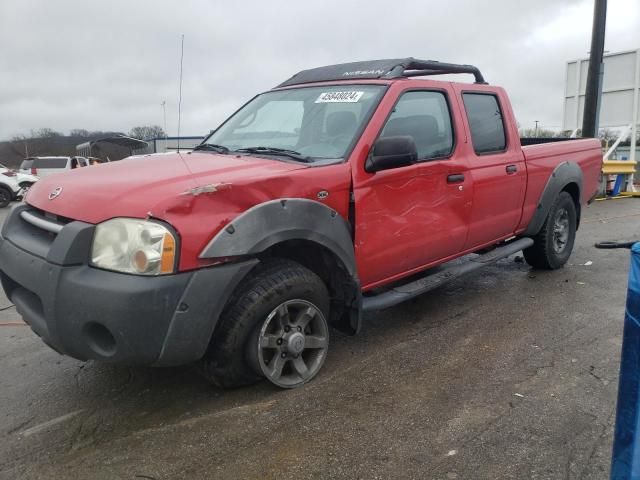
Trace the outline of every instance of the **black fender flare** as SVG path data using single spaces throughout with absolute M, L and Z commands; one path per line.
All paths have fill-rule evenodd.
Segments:
M 583 188 L 583 175 L 582 170 L 577 163 L 570 161 L 565 161 L 555 168 L 550 176 L 538 202 L 537 208 L 523 235 L 528 236 L 536 235 L 542 227 L 549 213 L 551 207 L 556 198 L 563 189 L 569 184 L 574 183 L 578 186 L 578 204 L 580 204 L 581 193 Z
M 308 240 L 323 246 L 339 259 L 350 278 L 350 300 L 346 304 L 345 332 L 353 334 L 360 330 L 362 297 L 357 272 L 354 247 L 350 225 L 338 212 L 319 202 L 307 199 L 291 198 L 272 200 L 256 205 L 235 218 L 213 237 L 200 254 L 199 258 L 213 258 L 255 256 L 275 245 L 288 240 Z
M 235 218 L 224 228 L 215 235 L 199 255 L 200 258 L 216 258 L 255 255 L 278 243 L 289 240 L 310 240 L 322 245 L 334 253 L 342 262 L 351 275 L 356 276 L 355 254 L 349 223 L 334 210 L 319 202 L 306 199 L 291 198 L 269 201 L 256 205 Z

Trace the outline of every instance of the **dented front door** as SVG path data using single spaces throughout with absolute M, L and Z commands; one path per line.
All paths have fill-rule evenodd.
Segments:
M 462 141 L 456 141 L 460 131 L 459 113 L 449 88 L 415 86 L 410 83 L 397 87 L 397 93 L 392 89 L 383 101 L 365 137 L 369 148 L 360 154 L 363 159 L 379 137 L 411 136 L 416 144 L 417 164 L 371 173 L 364 168 L 365 161 L 360 160 L 354 174 L 355 220 L 355 251 L 361 281 L 365 289 L 403 277 L 462 252 L 467 235 L 471 209 L 472 179 L 468 172 L 468 164 L 465 156 L 458 155 Z
M 401 277 L 425 266 L 456 254 L 463 249 L 468 229 L 471 190 L 468 178 L 453 182 L 448 181 L 453 175 L 464 175 L 466 167 L 452 158 L 447 160 L 432 161 L 375 173 L 370 178 L 355 189 L 355 252 L 362 285 L 366 288 L 374 287 L 379 283 Z

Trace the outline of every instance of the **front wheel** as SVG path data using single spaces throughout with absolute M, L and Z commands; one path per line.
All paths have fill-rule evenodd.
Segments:
M 203 372 L 210 381 L 221 387 L 234 387 L 254 383 L 263 377 L 280 388 L 293 388 L 304 384 L 316 376 L 322 367 L 328 350 L 329 334 L 328 321 L 329 297 L 326 285 L 316 274 L 296 262 L 283 259 L 271 259 L 266 261 L 239 286 L 223 312 L 206 354 L 201 363 Z
M 524 257 L 528 264 L 539 269 L 559 269 L 568 261 L 574 245 L 577 223 L 576 207 L 573 199 L 569 193 L 561 192 L 551 207 L 541 231 L 534 238 L 534 245 L 523 251 Z
M 8 188 L 3 186 L 0 186 L 0 208 L 4 208 L 8 206 L 13 199 L 14 195 L 12 191 Z
M 329 338 L 328 324 L 320 308 L 308 301 L 300 299 L 295 299 L 282 302 L 272 310 L 255 334 L 250 337 L 247 347 L 247 358 L 253 369 L 265 377 L 272 383 L 283 388 L 293 388 L 301 385 L 312 379 L 320 370 L 326 357 Z

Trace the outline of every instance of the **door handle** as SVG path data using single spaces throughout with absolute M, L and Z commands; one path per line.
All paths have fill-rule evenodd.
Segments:
M 452 174 L 447 176 L 447 183 L 460 183 L 464 182 L 465 176 L 464 178 L 464 174 Z
M 507 174 L 512 174 L 517 172 L 517 166 L 515 165 L 508 165 L 507 167 L 506 165 L 506 170 Z

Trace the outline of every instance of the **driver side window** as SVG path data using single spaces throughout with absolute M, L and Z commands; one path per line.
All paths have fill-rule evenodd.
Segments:
M 449 156 L 453 149 L 453 132 L 448 104 L 443 93 L 434 91 L 411 91 L 402 95 L 383 129 L 381 137 L 398 136 L 412 136 L 415 142 L 419 161 L 441 158 Z

